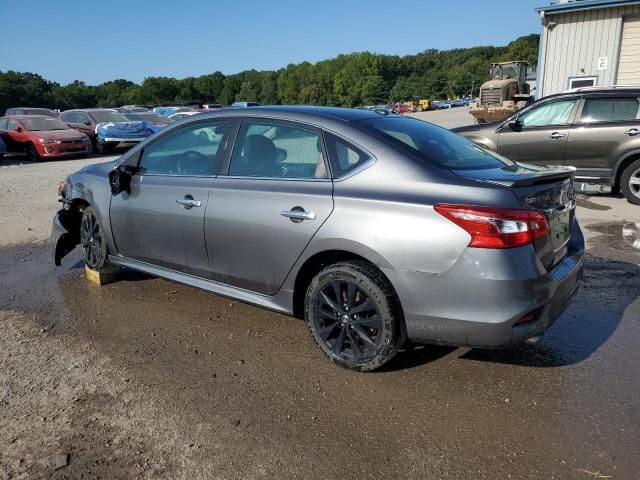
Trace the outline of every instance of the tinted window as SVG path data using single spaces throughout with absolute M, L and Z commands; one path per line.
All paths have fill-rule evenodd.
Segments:
M 392 117 L 382 117 L 384 118 L 365 120 L 358 123 L 371 133 L 378 136 L 402 150 L 412 154 L 424 162 L 438 166 L 453 169 L 469 169 L 500 168 L 506 165 L 514 165 L 511 161 L 476 144 L 446 129 L 416 119 Z
M 7 125 L 8 121 L 7 119 L 0 119 L 0 129 L 6 130 L 7 129 Z
M 217 173 L 218 163 L 218 155 L 226 130 L 226 122 L 211 123 L 188 126 L 172 133 L 160 139 L 144 149 L 139 165 L 142 174 L 164 174 L 194 176 L 192 175 L 213 175 Z
M 351 144 L 331 134 L 325 134 L 327 145 L 328 153 L 331 159 L 332 172 L 334 177 L 337 178 L 342 176 L 363 163 L 370 158 L 367 154 L 363 152 Z
M 60 119 L 65 122 L 72 123 L 80 123 L 77 121 L 78 115 L 76 112 L 65 112 L 60 115 Z
M 580 122 L 607 122 L 633 120 L 637 118 L 639 102 L 636 98 L 591 98 L 585 100 Z
M 90 124 L 90 119 L 88 115 L 84 113 L 80 112 L 79 112 L 75 114 L 75 123 L 82 123 L 89 122 Z
M 18 127 L 17 121 L 10 119 L 8 121 L 7 129 L 10 130 L 16 130 Z
M 242 127 L 232 155 L 229 175 L 276 178 L 329 178 L 322 152 L 322 143 L 320 134 L 316 131 L 309 129 L 274 123 L 252 122 L 245 122 Z
M 568 123 L 572 111 L 577 100 L 566 100 L 547 103 L 538 107 L 532 109 L 523 114 L 518 117 L 523 126 L 527 127 L 542 126 L 560 125 Z

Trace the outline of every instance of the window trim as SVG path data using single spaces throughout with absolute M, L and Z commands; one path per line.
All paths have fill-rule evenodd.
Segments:
M 588 75 L 586 76 L 568 77 L 567 84 L 567 88 L 571 90 L 571 89 L 580 88 L 589 88 L 594 87 L 598 85 L 598 76 L 596 75 Z M 593 80 L 593 84 L 590 86 L 584 87 L 574 87 L 572 86 L 572 82 L 577 80 L 577 81 L 592 80 Z
M 333 176 L 327 150 L 322 128 L 314 125 L 302 122 L 270 117 L 244 117 L 238 117 L 237 128 L 234 135 L 233 142 L 229 150 L 224 167 L 219 170 L 219 176 L 227 179 L 231 179 L 281 181 L 328 182 L 333 181 Z M 312 131 L 318 134 L 321 139 L 322 153 L 323 160 L 326 169 L 329 174 L 327 178 L 286 177 L 287 178 L 234 175 L 229 175 L 232 158 L 239 141 L 242 128 L 246 123 L 259 124 L 280 125 Z
M 135 166 L 136 170 L 133 174 L 142 177 L 149 176 L 164 177 L 199 178 L 217 178 L 220 174 L 221 166 L 226 162 L 226 158 L 228 154 L 229 140 L 231 136 L 236 134 L 234 121 L 226 116 L 221 118 L 203 119 L 197 122 L 185 124 L 167 131 L 162 135 L 153 139 L 154 140 L 135 149 L 121 162 L 115 168 L 123 164 L 128 165 L 126 162 L 135 158 Z M 221 159 L 218 163 L 217 171 L 202 175 L 191 174 L 191 175 L 167 173 L 145 173 L 140 171 L 140 166 L 145 150 L 159 141 L 173 134 L 189 128 L 195 128 L 204 123 L 208 124 L 215 123 L 225 123 L 226 121 L 228 130 L 225 134 L 224 145 L 222 146 Z
M 601 95 L 593 95 L 583 96 L 580 107 L 576 113 L 573 124 L 587 127 L 590 126 L 600 126 L 608 124 L 615 125 L 623 125 L 626 123 L 632 123 L 636 124 L 640 119 L 640 96 L 633 94 L 624 94 L 624 92 L 617 93 L 613 92 Z M 632 98 L 638 100 L 638 108 L 635 119 L 619 120 L 604 120 L 588 122 L 582 122 L 581 119 L 584 107 L 587 101 L 591 99 L 606 99 L 608 98 L 618 99 L 623 98 Z

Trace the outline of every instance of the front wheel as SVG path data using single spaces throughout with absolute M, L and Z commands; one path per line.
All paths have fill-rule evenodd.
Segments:
M 401 308 L 395 292 L 383 274 L 370 263 L 359 261 L 351 261 L 336 264 L 326 267 L 315 276 L 309 285 L 305 299 L 305 316 L 311 335 L 323 353 L 333 362 L 343 367 L 358 371 L 370 371 L 380 367 L 392 359 L 402 345 L 405 338 Z
M 620 191 L 627 199 L 631 204 L 640 205 L 640 159 L 633 162 L 625 168 L 620 178 Z
M 87 207 L 83 213 L 80 226 L 80 242 L 83 254 L 83 259 L 87 267 L 93 270 L 99 271 L 104 270 L 108 263 L 108 253 L 106 241 L 103 228 L 97 217 L 93 208 Z
M 37 149 L 33 143 L 28 143 L 26 146 L 26 150 L 27 158 L 31 161 L 38 162 L 42 160 L 42 158 L 37 150 Z

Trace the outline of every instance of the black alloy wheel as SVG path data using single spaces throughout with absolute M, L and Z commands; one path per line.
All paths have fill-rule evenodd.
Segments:
M 82 250 L 84 262 L 90 268 L 94 270 L 99 271 L 104 268 L 107 262 L 107 252 L 106 241 L 104 237 L 103 230 L 92 208 L 87 206 L 83 214 L 80 226 L 80 242 Z
M 389 283 L 379 270 L 367 262 L 353 261 L 332 265 L 319 272 L 310 284 L 305 301 L 305 315 L 312 336 L 320 348 L 330 360 L 344 367 L 360 371 L 368 371 L 376 369 L 389 361 L 395 354 L 404 341 L 404 331 L 401 310 L 395 293 Z

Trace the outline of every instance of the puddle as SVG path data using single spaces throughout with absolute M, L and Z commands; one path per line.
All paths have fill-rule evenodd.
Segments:
M 602 205 L 591 201 L 589 197 L 578 195 L 576 199 L 576 202 L 579 207 L 585 208 L 590 210 L 594 210 L 603 211 L 609 210 L 612 208 L 610 206 Z
M 640 250 L 640 222 L 626 222 L 611 222 L 585 226 L 585 228 L 593 232 L 601 234 L 591 241 L 595 248 L 608 247 L 619 251 L 632 252 L 637 254 Z

